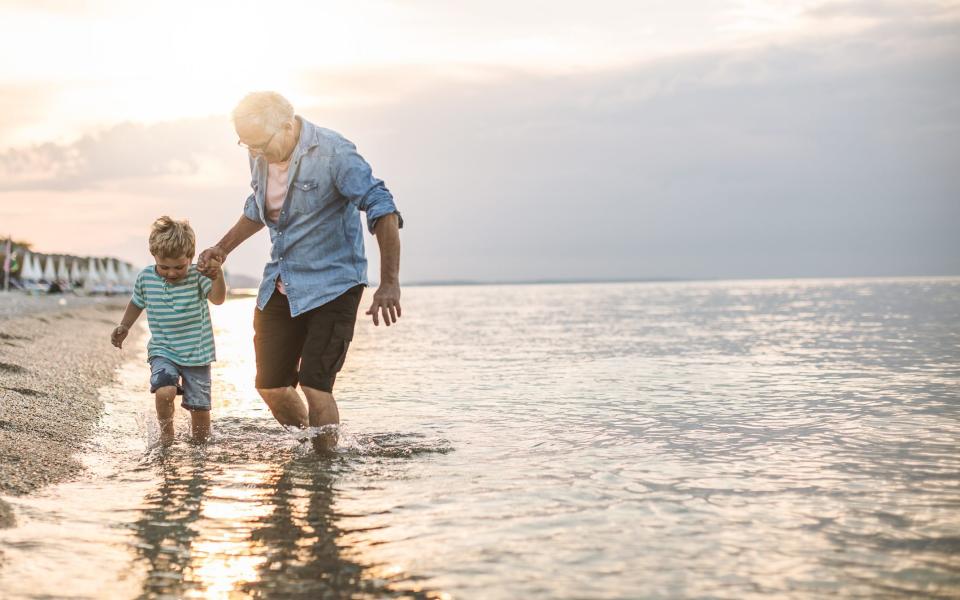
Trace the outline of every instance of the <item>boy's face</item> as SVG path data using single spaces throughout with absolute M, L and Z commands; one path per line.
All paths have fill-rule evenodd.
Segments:
M 154 256 L 156 264 L 156 271 L 159 276 L 172 283 L 182 280 L 186 277 L 192 257 L 186 256 L 175 258 Z

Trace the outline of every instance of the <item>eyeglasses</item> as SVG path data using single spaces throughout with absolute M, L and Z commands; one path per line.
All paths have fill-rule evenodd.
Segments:
M 272 141 L 278 131 L 274 129 L 274 131 L 267 140 L 267 141 L 261 144 L 252 145 L 246 144 L 239 140 L 237 142 L 238 146 L 246 149 L 250 152 L 255 153 L 263 153 Z

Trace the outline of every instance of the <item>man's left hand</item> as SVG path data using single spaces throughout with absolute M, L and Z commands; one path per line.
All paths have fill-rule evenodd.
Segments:
M 381 284 L 374 294 L 372 304 L 365 314 L 372 315 L 374 325 L 379 327 L 379 317 L 382 312 L 384 324 L 388 326 L 397 322 L 401 315 L 400 296 L 400 288 L 398 284 Z

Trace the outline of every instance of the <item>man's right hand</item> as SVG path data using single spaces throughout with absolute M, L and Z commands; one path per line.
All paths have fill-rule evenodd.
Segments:
M 218 246 L 213 246 L 201 252 L 198 258 L 197 267 L 200 273 L 212 280 L 216 280 L 219 275 L 221 265 L 226 261 L 226 252 Z

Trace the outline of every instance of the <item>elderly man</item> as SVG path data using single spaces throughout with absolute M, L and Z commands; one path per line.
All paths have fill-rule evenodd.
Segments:
M 254 318 L 256 363 L 256 388 L 278 422 L 284 426 L 317 427 L 339 424 L 339 411 L 332 392 L 337 372 L 341 369 L 353 334 L 358 306 L 367 280 L 360 210 L 365 212 L 368 229 L 376 236 L 381 256 L 381 278 L 367 313 L 377 326 L 381 315 L 387 327 L 400 317 L 399 256 L 399 229 L 404 224 L 390 193 L 350 142 L 336 132 L 316 126 L 296 114 L 286 98 L 274 92 L 255 92 L 243 98 L 232 114 L 239 144 L 249 151 L 252 191 L 243 208 L 243 215 L 216 245 L 202 252 L 197 264 L 206 275 L 208 266 L 224 262 L 230 252 L 266 225 L 269 231 L 272 247 L 259 290 Z M 317 451 L 330 450 L 337 443 L 335 428 L 327 428 L 313 439 Z M 295 390 L 298 382 L 307 402 Z

